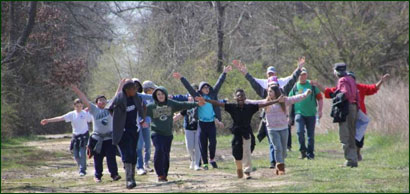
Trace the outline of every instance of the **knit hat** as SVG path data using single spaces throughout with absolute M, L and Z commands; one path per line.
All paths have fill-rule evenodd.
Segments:
M 155 88 L 159 87 L 152 82 L 153 81 L 147 80 L 145 81 L 144 81 L 142 85 L 143 89 L 152 88 L 153 89 L 157 89 Z
M 347 65 L 345 63 L 341 62 L 334 64 L 334 70 L 339 71 L 337 72 L 342 72 L 346 71 L 347 67 Z

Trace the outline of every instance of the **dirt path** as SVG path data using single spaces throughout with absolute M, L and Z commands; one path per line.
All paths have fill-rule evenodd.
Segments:
M 235 173 L 232 168 L 223 167 L 234 162 L 229 149 L 217 149 L 217 157 L 220 162 L 221 169 L 215 169 L 195 171 L 189 169 L 189 159 L 183 142 L 174 141 L 172 146 L 170 170 L 169 173 L 169 183 L 157 183 L 157 178 L 154 171 L 144 176 L 136 176 L 137 183 L 137 187 L 131 190 L 125 189 L 124 172 L 123 165 L 118 156 L 117 161 L 119 168 L 119 173 L 124 178 L 117 182 L 111 181 L 106 165 L 104 160 L 103 182 L 98 184 L 93 182 L 93 172 L 94 174 L 93 160 L 87 160 L 87 175 L 79 178 L 75 163 L 68 151 L 70 139 L 65 136 L 59 135 L 56 136 L 48 136 L 48 140 L 28 142 L 26 145 L 53 152 L 62 152 L 62 156 L 50 161 L 48 160 L 45 165 L 38 166 L 27 172 L 6 172 L 2 174 L 2 185 L 7 185 L 1 192 L 240 192 L 245 190 L 251 192 L 255 188 L 264 188 L 268 189 L 285 184 L 290 183 L 274 179 L 271 169 L 265 168 L 259 169 L 252 173 L 253 179 L 249 180 L 238 180 Z M 252 157 L 264 157 L 262 152 L 255 152 Z

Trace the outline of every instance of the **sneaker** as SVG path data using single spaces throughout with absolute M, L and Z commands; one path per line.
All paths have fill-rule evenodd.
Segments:
M 204 164 L 203 168 L 204 170 L 208 170 L 208 164 Z
M 287 151 L 289 152 L 293 152 L 292 151 L 291 147 L 287 147 Z
M 199 171 L 201 168 L 200 169 L 199 165 L 195 165 L 194 168 L 195 171 Z
M 350 162 L 346 161 L 344 164 L 345 167 L 352 167 L 350 168 L 358 167 L 358 163 L 356 162 Z
M 251 179 L 253 177 L 250 176 L 250 172 L 246 172 L 244 173 L 245 179 Z
M 218 168 L 217 163 L 215 161 L 211 161 L 210 164 L 211 164 L 213 168 Z
M 150 172 L 154 172 L 154 170 L 150 168 L 148 164 L 144 164 L 144 167 L 145 171 Z
M 94 177 L 94 181 L 97 183 L 101 183 L 102 182 L 101 178 Z
M 121 179 L 122 177 L 118 175 L 117 175 L 113 177 L 112 178 L 113 181 L 117 181 Z
M 79 175 L 81 177 L 85 176 L 87 174 L 84 172 L 80 172 Z
M 276 163 L 274 162 L 272 163 L 270 163 L 270 167 L 269 168 L 271 169 L 275 169 Z
M 143 169 L 141 168 L 137 170 L 137 175 L 146 175 L 146 171 Z
M 192 161 L 189 167 L 190 169 L 194 169 L 194 165 L 195 166 L 193 161 Z

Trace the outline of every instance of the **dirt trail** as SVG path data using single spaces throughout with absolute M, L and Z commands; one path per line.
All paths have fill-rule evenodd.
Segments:
M 217 149 L 217 157 L 220 162 L 221 169 L 215 169 L 195 171 L 189 169 L 189 159 L 183 142 L 174 141 L 172 146 L 170 170 L 169 173 L 169 183 L 157 183 L 157 178 L 154 171 L 144 176 L 136 176 L 137 183 L 137 187 L 131 190 L 125 189 L 124 172 L 123 166 L 119 157 L 116 157 L 120 175 L 124 178 L 116 182 L 111 181 L 105 161 L 104 160 L 103 182 L 98 184 L 93 181 L 94 168 L 92 159 L 87 159 L 87 175 L 79 178 L 75 163 L 68 150 L 70 139 L 65 136 L 59 135 L 56 136 L 49 136 L 46 140 L 29 142 L 24 145 L 31 146 L 44 150 L 55 152 L 61 152 L 65 154 L 55 160 L 47 161 L 45 165 L 38 166 L 27 172 L 22 173 L 18 172 L 14 174 L 11 172 L 2 173 L 2 186 L 6 185 L 5 189 L 2 187 L 2 192 L 159 192 L 240 192 L 245 191 L 250 192 L 254 189 L 259 189 L 264 188 L 269 191 L 273 191 L 275 187 L 290 183 L 278 179 L 273 176 L 272 170 L 265 168 L 261 168 L 252 173 L 253 180 L 238 180 L 234 170 L 227 168 L 223 161 L 233 163 L 233 159 L 230 153 L 230 149 Z M 265 157 L 262 152 L 255 152 L 252 157 Z M 152 156 L 154 151 L 152 147 Z

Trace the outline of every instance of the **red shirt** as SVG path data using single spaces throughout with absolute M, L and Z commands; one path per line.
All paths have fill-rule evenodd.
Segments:
M 361 110 L 366 114 L 367 114 L 365 105 L 364 100 L 365 100 L 365 96 L 373 95 L 373 94 L 377 93 L 378 89 L 377 90 L 376 84 L 356 84 L 356 86 L 359 91 L 359 102 L 360 110 Z M 325 97 L 326 98 L 331 98 L 330 95 L 330 93 L 332 93 L 336 91 L 336 87 L 332 87 L 334 88 L 325 88 L 325 93 L 324 91 Z

